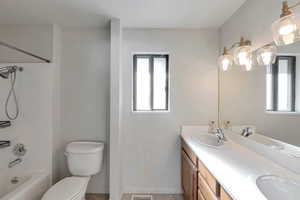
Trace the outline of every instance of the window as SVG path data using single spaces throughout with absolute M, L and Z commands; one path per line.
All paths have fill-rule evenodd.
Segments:
M 133 66 L 133 111 L 168 111 L 169 107 L 169 68 L 168 55 L 134 55 L 133 60 L 134 65 Z
M 269 111 L 294 112 L 295 112 L 295 86 L 296 64 L 296 57 L 292 56 L 277 56 L 275 64 L 267 66 L 266 81 L 266 110 Z

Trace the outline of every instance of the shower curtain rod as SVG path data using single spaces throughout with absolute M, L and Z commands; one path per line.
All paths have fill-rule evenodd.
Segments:
M 22 53 L 30 56 L 43 61 L 47 63 L 48 63 L 52 62 L 50 60 L 36 55 L 32 53 L 19 48 L 9 44 L 2 41 L 0 41 L 0 45 L 3 46 L 4 46 L 13 50 L 15 50 Z

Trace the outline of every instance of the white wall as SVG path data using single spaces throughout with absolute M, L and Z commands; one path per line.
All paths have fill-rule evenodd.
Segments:
M 51 60 L 52 56 L 52 47 L 53 43 L 52 43 L 53 25 L 1 25 L 0 34 L 0 41 L 2 41 L 15 46 L 24 50 L 28 51 L 37 55 Z M 0 62 L 5 63 L 25 63 L 40 62 L 44 62 L 39 60 L 38 60 L 27 55 L 17 52 L 6 47 L 0 46 Z
M 105 142 L 105 147 L 103 169 L 101 173 L 93 178 L 90 183 L 88 188 L 88 192 L 99 193 L 108 193 L 108 173 L 107 150 L 107 120 L 109 93 L 109 30 L 105 29 L 91 28 L 67 28 L 62 30 L 61 82 L 61 91 L 60 95 L 61 101 L 61 130 L 60 137 L 57 137 L 56 142 L 57 146 L 54 147 L 59 157 L 55 160 L 59 163 L 58 171 L 56 171 L 57 177 L 61 178 L 69 175 L 63 153 L 67 143 L 74 140 L 100 140 Z
M 13 122 L 11 127 L 0 130 L 0 140 L 12 140 L 12 147 L 5 149 L 1 149 L 0 156 L 2 160 L 0 164 L 0 171 L 4 173 L 8 170 L 8 163 L 16 158 L 12 153 L 13 146 L 17 143 L 24 143 L 27 149 L 27 152 L 22 163 L 12 169 L 21 172 L 25 172 L 40 170 L 45 170 L 52 174 L 52 145 L 53 123 L 54 71 L 57 69 L 54 63 L 49 64 L 41 63 L 29 63 L 32 62 L 42 62 L 30 57 L 4 47 L 0 47 L 0 57 L 1 67 L 18 63 L 17 65 L 24 67 L 24 72 L 17 72 L 16 91 L 20 107 L 20 115 L 18 119 Z M 36 25 L 32 26 L 10 25 L 1 25 L 0 34 L 0 40 L 48 58 L 52 59 L 52 52 L 53 26 L 49 25 Z M 1 78 L 0 81 L 0 91 L 2 95 L 0 97 L 0 120 L 8 120 L 4 113 L 5 107 L 5 100 L 7 96 L 9 87 L 9 81 Z M 9 108 L 14 109 L 12 101 Z M 5 64 L 5 62 L 10 62 L 10 64 Z
M 243 72 L 237 68 L 234 70 L 227 73 L 222 73 L 221 88 L 221 103 L 222 101 L 221 111 L 222 119 L 229 120 L 235 125 L 248 124 L 257 125 L 258 131 L 268 136 L 296 145 L 300 146 L 300 135 L 295 132 L 295 130 L 299 130 L 299 115 L 274 115 L 265 113 L 265 67 L 258 67 L 254 72 Z M 278 20 L 281 10 L 281 0 L 252 0 L 246 2 L 221 28 L 221 47 L 230 45 L 242 36 L 253 41 L 253 46 L 258 47 L 268 42 L 272 41 L 271 25 L 277 18 Z M 291 5 L 298 1 L 294 0 L 288 1 Z
M 24 67 L 24 71 L 17 74 L 16 91 L 20 107 L 20 114 L 18 119 L 12 122 L 12 126 L 4 129 L 0 129 L 0 140 L 12 140 L 12 147 L 5 149 L 1 149 L 0 154 L 1 159 L 0 168 L 1 173 L 5 174 L 8 169 L 8 163 L 17 158 L 12 153 L 12 149 L 15 144 L 20 143 L 25 144 L 27 151 L 23 162 L 12 169 L 21 172 L 29 172 L 39 170 L 47 170 L 51 175 L 52 165 L 52 104 L 53 78 L 54 66 L 51 64 L 27 64 L 21 63 L 17 65 Z M 8 120 L 4 113 L 5 103 L 9 87 L 9 80 L 0 78 L 0 93 L 2 94 L 0 97 L 0 120 Z M 14 112 L 14 107 L 11 101 L 10 108 Z M 7 64 L 0 64 L 1 67 Z
M 124 192 L 181 193 L 180 168 L 180 126 L 186 124 L 207 124 L 209 120 L 217 120 L 217 73 L 216 58 L 218 54 L 219 47 L 218 34 L 218 30 L 180 30 L 172 29 L 168 30 L 152 29 L 123 29 L 122 56 L 122 90 L 123 94 L 122 125 L 122 185 Z M 170 56 L 170 103 L 171 109 L 170 113 L 142 113 L 136 114 L 131 112 L 132 90 L 132 55 L 137 52 L 168 52 Z
M 110 186 L 109 191 L 111 200 L 116 200 L 120 199 L 122 194 L 121 185 L 122 180 L 121 173 L 121 142 L 122 126 L 121 122 L 122 118 L 122 74 L 121 50 L 122 42 L 122 32 L 121 23 L 119 19 L 112 19 L 110 23 L 110 33 L 111 37 L 110 50 L 110 114 L 109 112 L 110 120 L 109 136 L 110 154 L 110 180 L 109 178 Z

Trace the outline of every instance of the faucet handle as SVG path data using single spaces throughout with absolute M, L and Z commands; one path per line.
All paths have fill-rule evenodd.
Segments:
M 245 127 L 242 131 L 241 135 L 245 137 L 247 137 L 253 134 L 253 131 L 251 127 Z
M 216 128 L 216 133 L 223 133 L 223 132 L 222 128 Z
M 15 156 L 20 157 L 21 157 L 25 155 L 27 151 L 24 144 L 16 144 L 13 149 L 13 152 Z
M 11 142 L 9 141 L 0 141 L 0 148 L 5 148 L 10 146 L 11 144 Z

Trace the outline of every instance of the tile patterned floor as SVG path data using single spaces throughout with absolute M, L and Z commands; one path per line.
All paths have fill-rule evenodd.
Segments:
M 152 194 L 153 200 L 183 200 L 183 196 L 178 194 Z M 109 198 L 110 197 L 106 194 L 87 194 L 86 198 L 88 199 L 86 200 L 108 200 Z M 131 200 L 131 198 L 132 194 L 124 194 L 122 198 L 122 200 Z

